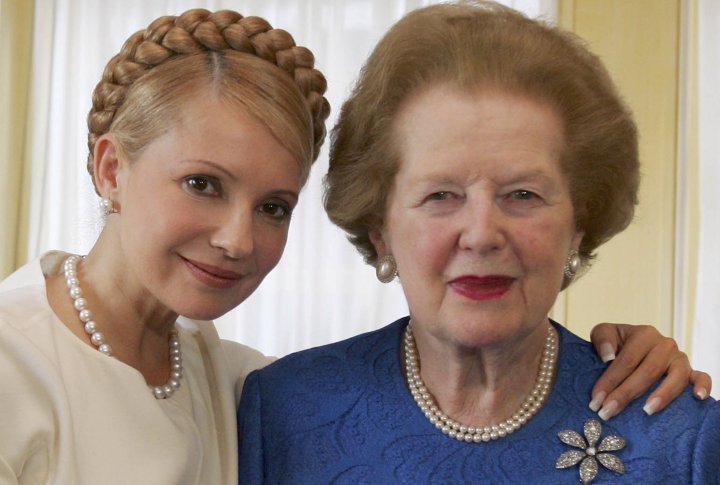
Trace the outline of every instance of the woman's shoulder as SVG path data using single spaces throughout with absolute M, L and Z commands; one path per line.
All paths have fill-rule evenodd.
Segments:
M 355 368 L 370 365 L 378 356 L 391 352 L 397 353 L 399 348 L 399 340 L 402 332 L 407 324 L 408 318 L 404 317 L 379 329 L 360 334 L 340 341 L 293 353 L 281 358 L 261 371 L 265 375 L 287 375 L 288 371 L 303 369 L 326 368 L 330 365 L 337 369 L 350 367 Z
M 0 282 L 0 328 L 12 328 L 21 332 L 26 331 L 39 323 L 43 324 L 48 321 L 48 316 L 52 314 L 47 298 L 43 264 L 48 261 L 48 257 L 53 260 L 55 252 L 47 253 L 40 258 L 30 262 L 20 268 Z

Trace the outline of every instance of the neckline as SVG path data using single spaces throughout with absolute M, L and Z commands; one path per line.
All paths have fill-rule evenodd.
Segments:
M 417 405 L 410 392 L 405 378 L 402 360 L 403 335 L 411 317 L 405 317 L 397 322 L 392 329 L 393 335 L 391 341 L 394 354 L 392 374 L 392 381 L 395 388 L 402 391 L 401 402 L 407 417 L 405 424 L 413 428 L 417 433 L 421 433 L 431 437 L 436 437 L 451 446 L 467 446 L 470 450 L 474 447 L 480 449 L 487 446 L 501 446 L 508 443 L 548 435 L 549 429 L 554 427 L 554 423 L 561 421 L 562 417 L 561 407 L 553 405 L 558 398 L 558 390 L 568 385 L 568 372 L 563 367 L 565 354 L 564 349 L 566 338 L 563 327 L 552 319 L 548 319 L 549 323 L 555 328 L 558 340 L 558 347 L 556 361 L 556 374 L 554 383 L 547 397 L 543 406 L 532 419 L 519 429 L 502 439 L 485 443 L 480 446 L 475 443 L 467 443 L 449 439 L 439 430 L 433 426 Z

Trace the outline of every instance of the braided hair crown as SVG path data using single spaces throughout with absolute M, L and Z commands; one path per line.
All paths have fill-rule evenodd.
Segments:
M 109 61 L 93 93 L 92 106 L 87 119 L 89 132 L 88 137 L 89 155 L 87 165 L 89 173 L 93 175 L 94 148 L 99 137 L 108 133 L 124 108 L 129 95 L 143 77 L 168 61 L 176 61 L 195 55 L 229 55 L 239 53 L 268 62 L 286 73 L 290 82 L 296 86 L 300 93 L 312 124 L 312 141 L 310 162 L 316 159 L 326 134 L 325 121 L 330 113 L 330 106 L 324 95 L 327 85 L 324 75 L 314 67 L 314 56 L 309 49 L 296 45 L 291 35 L 285 30 L 273 28 L 267 21 L 259 17 L 245 17 L 235 11 L 225 10 L 213 12 L 203 9 L 193 9 L 176 16 L 164 16 L 155 20 L 145 29 L 137 32 L 128 38 L 120 52 Z

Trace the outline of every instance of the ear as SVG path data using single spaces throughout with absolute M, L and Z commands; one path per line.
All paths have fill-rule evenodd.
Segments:
M 584 237 L 584 231 L 578 229 L 575 233 L 572 240 L 571 247 L 576 250 L 579 250 L 580 244 L 581 244 Z
M 382 231 L 379 226 L 373 226 L 368 233 L 369 238 L 373 245 L 379 258 L 384 256 L 390 253 L 389 246 L 386 242 L 385 238 Z
M 95 184 L 98 192 L 102 197 L 107 198 L 119 204 L 120 187 L 119 180 L 121 171 L 125 164 L 124 158 L 121 155 L 121 149 L 118 142 L 112 134 L 103 134 L 96 142 L 94 150 L 93 167 L 93 172 Z

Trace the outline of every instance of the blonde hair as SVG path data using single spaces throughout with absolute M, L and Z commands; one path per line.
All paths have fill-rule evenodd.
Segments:
M 123 152 L 132 159 L 145 147 L 179 120 L 184 103 L 200 90 L 206 90 L 220 100 L 242 108 L 263 122 L 286 148 L 297 156 L 304 182 L 325 138 L 325 121 L 329 114 L 329 104 L 323 95 L 327 86 L 324 76 L 314 67 L 314 56 L 308 48 L 297 46 L 289 32 L 274 28 L 264 19 L 257 17 L 245 17 L 234 11 L 224 10 L 212 13 L 203 9 L 193 9 L 176 16 L 166 16 L 156 19 L 145 29 L 134 33 L 106 66 L 101 80 L 93 92 L 92 107 L 88 115 L 88 171 L 93 176 L 93 153 L 97 138 L 111 131 L 116 137 Z
M 369 237 L 369 229 L 382 227 L 387 201 L 400 160 L 392 125 L 398 113 L 410 97 L 441 84 L 448 84 L 467 90 L 489 88 L 529 96 L 551 104 L 563 120 L 565 145 L 560 161 L 569 183 L 577 227 L 585 233 L 578 252 L 584 264 L 590 261 L 595 249 L 630 224 L 637 201 L 639 170 L 636 128 L 630 112 L 622 101 L 601 61 L 589 51 L 582 40 L 570 33 L 528 18 L 513 10 L 491 2 L 464 2 L 460 4 L 441 4 L 413 11 L 391 28 L 370 56 L 350 97 L 342 107 L 339 119 L 331 135 L 330 168 L 325 180 L 325 207 L 331 220 L 346 231 L 350 240 L 370 265 L 375 263 L 377 255 Z

